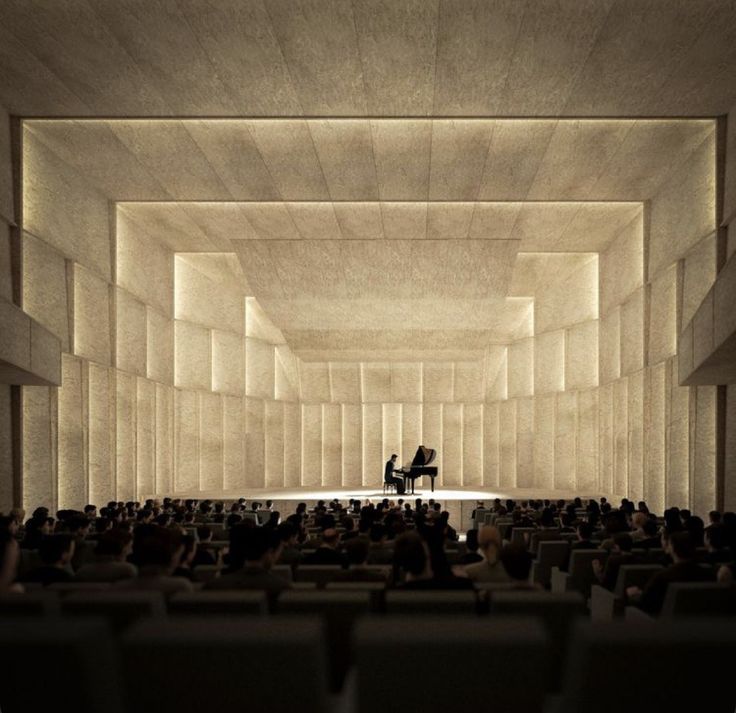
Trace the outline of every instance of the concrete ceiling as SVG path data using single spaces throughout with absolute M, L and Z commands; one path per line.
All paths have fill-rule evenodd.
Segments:
M 20 116 L 713 116 L 725 113 L 736 102 L 736 14 L 732 0 L 402 0 L 175 0 L 3 0 L 0 33 L 0 102 Z

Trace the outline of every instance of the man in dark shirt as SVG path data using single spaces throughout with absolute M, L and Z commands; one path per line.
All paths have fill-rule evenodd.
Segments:
M 397 492 L 399 494 L 405 494 L 405 489 L 404 481 L 402 478 L 398 478 L 393 475 L 394 472 L 400 472 L 394 468 L 397 457 L 397 454 L 392 454 L 389 460 L 386 462 L 384 474 L 384 482 L 388 484 L 392 484 L 396 486 Z
M 322 541 L 315 551 L 304 558 L 304 565 L 334 565 L 345 566 L 346 561 L 343 555 L 338 551 L 339 535 L 336 529 L 332 528 L 328 528 L 322 532 Z
M 66 582 L 72 579 L 71 562 L 74 552 L 75 543 L 73 537 L 67 534 L 45 535 L 39 544 L 39 555 L 43 564 L 26 575 L 22 580 L 28 582 L 40 582 L 45 586 L 58 582 Z
M 673 560 L 674 564 L 659 572 L 652 577 L 643 591 L 636 587 L 629 587 L 626 592 L 630 600 L 645 611 L 655 616 L 660 613 L 666 594 L 668 584 L 672 582 L 697 582 L 714 580 L 714 573 L 710 569 L 702 567 L 696 563 L 695 558 L 696 553 L 689 532 L 676 532 L 671 534 L 667 545 L 667 549 Z

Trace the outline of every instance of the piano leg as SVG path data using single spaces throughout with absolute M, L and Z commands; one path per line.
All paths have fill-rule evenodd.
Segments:
M 431 482 L 431 492 L 434 492 L 434 477 L 432 477 L 430 478 Z

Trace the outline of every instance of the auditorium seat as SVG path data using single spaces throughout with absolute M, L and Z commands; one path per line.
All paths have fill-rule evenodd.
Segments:
M 650 707 L 658 711 L 679 711 L 702 707 L 712 713 L 733 713 L 736 702 L 736 689 L 731 685 L 733 662 L 736 657 L 736 621 L 732 619 L 672 622 L 653 621 L 577 622 L 573 630 L 561 697 L 554 710 L 560 713 L 616 713 Z
M 626 603 L 626 591 L 629 586 L 636 586 L 643 589 L 654 574 L 663 569 L 662 565 L 650 564 L 638 564 L 634 565 L 622 565 L 619 570 L 614 591 L 610 591 L 599 584 L 591 586 L 591 619 L 598 621 L 606 621 L 622 614 Z
M 58 707 L 65 703 L 70 705 L 76 713 L 123 713 L 122 690 L 119 674 L 120 667 L 108 624 L 101 619 L 65 620 L 44 618 L 39 620 L 0 621 L 0 670 L 3 674 L 0 689 L 0 709 L 5 713 L 20 713 Z
M 112 586 L 111 582 L 84 582 L 69 581 L 65 582 L 58 582 L 48 585 L 45 589 L 56 592 L 62 596 L 66 596 L 74 593 L 83 592 L 102 592 L 111 590 Z
M 334 577 L 336 573 L 340 572 L 342 568 L 338 565 L 299 565 L 296 570 L 295 576 L 296 582 L 315 582 L 318 588 L 324 588 L 327 582 L 331 581 Z
M 192 574 L 194 581 L 201 582 L 209 582 L 219 576 L 221 569 L 218 565 L 198 565 L 192 569 Z
M 57 615 L 60 611 L 58 594 L 47 590 L 19 593 L 6 593 L 0 594 L 0 617 L 7 619 L 18 617 L 40 617 Z
M 537 532 L 537 528 L 531 527 L 514 527 L 511 532 L 510 544 L 528 547 L 528 540 L 533 534 Z
M 359 713 L 405 713 L 409 711 L 472 713 L 485 709 L 518 713 L 538 713 L 542 708 L 549 664 L 548 638 L 541 623 L 533 619 L 508 617 L 494 622 L 493 626 L 479 625 L 478 620 L 458 618 L 417 616 L 404 619 L 369 618 L 359 621 L 356 627 L 356 684 Z
M 676 582 L 668 584 L 660 618 L 703 617 L 736 616 L 736 588 L 712 582 Z
M 114 630 L 118 632 L 128 627 L 141 618 L 166 617 L 166 609 L 164 595 L 157 591 L 105 591 L 101 592 L 76 592 L 70 594 L 61 601 L 62 614 L 80 617 L 93 616 L 106 618 Z
M 552 567 L 563 567 L 568 561 L 570 550 L 570 546 L 568 542 L 564 540 L 551 540 L 539 541 L 535 552 L 536 558 L 533 564 L 532 571 L 532 580 L 541 584 L 546 588 L 550 588 L 551 573 Z
M 586 598 L 590 596 L 590 588 L 597 581 L 592 568 L 592 561 L 598 558 L 603 566 L 609 554 L 607 550 L 600 549 L 592 550 L 581 549 L 571 551 L 568 572 L 563 572 L 557 567 L 553 567 L 551 573 L 551 588 L 553 592 L 561 592 L 574 590 L 582 593 Z
M 172 595 L 167 602 L 168 613 L 172 615 L 225 615 L 229 616 L 246 615 L 265 615 L 269 612 L 266 592 L 251 590 L 224 590 L 222 591 L 180 592 Z
M 298 618 L 282 618 L 234 620 L 189 618 L 181 620 L 142 622 L 124 635 L 121 640 L 128 707 L 138 713 L 181 713 L 185 711 L 272 711 L 276 713 L 297 710 L 301 713 L 323 713 L 327 708 L 327 680 L 323 631 L 319 622 Z M 187 670 L 195 674 L 188 680 L 182 676 Z
M 386 613 L 393 615 L 421 614 L 425 615 L 436 614 L 473 615 L 477 613 L 477 596 L 474 590 L 436 590 L 432 591 L 410 590 L 388 590 L 385 595 Z
M 293 574 L 294 568 L 289 564 L 278 564 L 272 566 L 271 571 L 272 573 L 277 575 L 285 580 L 289 582 L 293 582 Z
M 532 533 L 529 538 L 529 550 L 535 557 L 538 556 L 538 549 L 541 542 L 552 541 L 559 541 L 561 540 L 559 528 L 547 528 L 542 530 L 537 530 Z
M 496 626 L 499 617 L 510 615 L 517 616 L 540 617 L 549 635 L 551 660 L 549 670 L 548 688 L 553 689 L 559 688 L 559 680 L 567 650 L 569 635 L 571 628 L 577 619 L 586 615 L 586 602 L 579 592 L 554 593 L 541 591 L 507 591 L 499 590 L 490 594 L 491 626 Z
M 360 617 L 368 614 L 371 610 L 371 594 L 367 591 L 283 591 L 279 597 L 276 609 L 279 615 L 308 615 L 320 617 L 324 623 L 328 649 L 330 653 L 330 670 L 331 690 L 338 691 L 341 687 L 345 676 L 353 661 L 352 646 L 352 634 L 355 621 Z

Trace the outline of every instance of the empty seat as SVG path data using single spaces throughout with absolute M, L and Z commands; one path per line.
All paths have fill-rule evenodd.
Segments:
M 332 580 L 336 573 L 340 572 L 342 568 L 338 565 L 299 565 L 296 571 L 296 582 L 315 582 L 318 588 L 323 588 L 328 581 Z
M 345 675 L 352 664 L 352 632 L 355 621 L 361 616 L 368 614 L 371 608 L 371 594 L 367 591 L 325 591 L 308 592 L 300 591 L 287 591 L 282 593 L 277 604 L 277 610 L 280 615 L 295 615 L 300 614 L 318 616 L 323 619 L 330 655 L 329 659 L 331 687 L 334 692 L 341 688 Z
M 520 713 L 540 711 L 543 703 L 549 663 L 548 638 L 541 623 L 533 619 L 508 617 L 494 622 L 493 626 L 479 625 L 479 620 L 444 617 L 411 617 L 405 620 L 373 618 L 360 620 L 355 628 L 358 712 L 404 713 L 408 711 L 445 711 L 455 713 L 476 713 L 481 708 Z
M 296 706 L 301 713 L 322 713 L 328 708 L 324 642 L 321 623 L 300 618 L 232 620 L 193 618 L 141 623 L 126 633 L 121 640 L 128 707 L 141 713 L 180 713 L 184 711 L 227 710 L 272 711 L 276 713 L 293 711 Z M 193 675 L 187 679 L 181 673 L 191 671 Z
M 435 590 L 431 591 L 413 590 L 388 590 L 385 595 L 386 612 L 390 614 L 421 614 L 425 615 L 437 614 L 473 615 L 477 610 L 477 596 L 474 590 Z
M 662 565 L 644 564 L 622 565 L 619 570 L 613 593 L 600 585 L 593 585 L 591 589 L 591 616 L 593 620 L 603 621 L 611 619 L 615 616 L 622 614 L 626 603 L 626 591 L 629 586 L 636 586 L 643 589 L 651 577 L 662 569 Z
M 175 615 L 264 615 L 268 613 L 268 603 L 266 593 L 261 591 L 245 590 L 224 590 L 222 591 L 182 592 L 174 594 L 167 603 L 169 613 Z
M 495 617 L 508 615 L 540 617 L 549 635 L 550 645 L 549 688 L 555 690 L 559 687 L 559 678 L 567 651 L 568 641 L 571 628 L 578 618 L 586 615 L 586 601 L 579 592 L 554 593 L 541 591 L 507 591 L 499 590 L 491 593 L 490 600 L 491 625 L 495 626 L 499 620 Z
M 568 572 L 562 572 L 558 567 L 553 567 L 551 573 L 551 587 L 553 592 L 560 592 L 574 590 L 581 592 L 586 598 L 590 596 L 590 590 L 592 585 L 597 582 L 592 566 L 593 560 L 597 559 L 604 565 L 609 553 L 605 550 L 599 549 L 594 550 L 582 549 L 577 550 L 573 549 L 570 554 L 570 561 L 568 567 Z
M 537 543 L 536 559 L 533 565 L 532 576 L 532 580 L 541 584 L 546 588 L 550 588 L 551 572 L 553 567 L 561 568 L 568 562 L 570 547 L 569 542 L 562 540 L 544 540 Z
M 673 582 L 668 585 L 660 616 L 661 618 L 684 617 L 707 617 L 732 616 L 736 615 L 736 589 L 731 587 L 713 582 Z
M 56 696 L 72 696 L 75 713 L 123 713 L 122 690 L 119 678 L 119 662 L 107 623 L 99 619 L 63 620 L 43 618 L 39 620 L 0 621 L 0 669 L 3 673 L 0 688 L 0 709 L 5 713 L 23 713 L 43 707 Z
M 108 620 L 115 631 L 121 631 L 141 618 L 160 617 L 165 617 L 166 613 L 165 600 L 163 594 L 157 591 L 107 591 L 105 592 L 78 592 L 70 594 L 62 600 L 61 606 L 63 615 L 103 617 Z
M 736 704 L 736 689 L 730 684 L 736 648 L 736 623 L 733 619 L 692 621 L 578 622 L 574 627 L 558 711 L 566 713 L 617 713 L 621 711 L 639 709 L 644 701 L 651 703 L 657 711 L 678 711 L 699 701 L 711 713 L 732 713 Z

